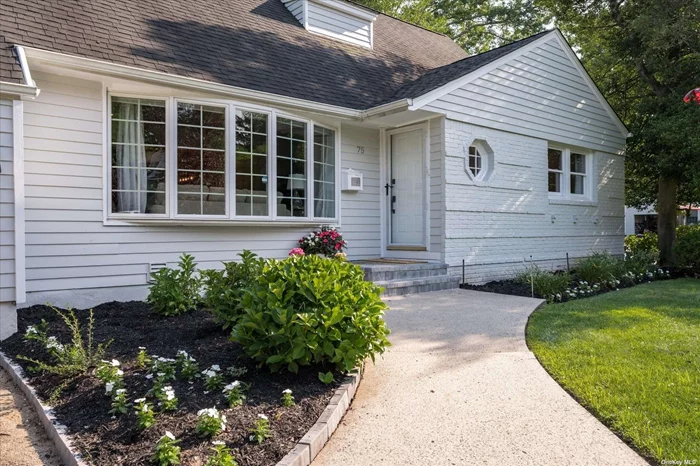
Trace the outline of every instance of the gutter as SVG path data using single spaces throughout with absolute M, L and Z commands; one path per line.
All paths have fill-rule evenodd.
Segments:
M 21 98 L 27 98 L 34 99 L 39 95 L 40 91 L 37 87 L 35 81 L 32 79 L 24 49 L 22 46 L 16 45 L 14 47 L 14 51 L 22 72 L 24 82 L 20 84 L 18 83 L 0 82 L 0 92 L 10 94 L 17 95 Z
M 237 98 L 241 98 L 259 101 L 269 104 L 275 104 L 300 110 L 329 115 L 352 120 L 362 121 L 366 119 L 406 110 L 410 104 L 410 100 L 406 99 L 365 110 L 360 110 L 315 102 L 297 98 L 283 96 L 276 94 L 217 83 L 200 79 L 178 76 L 158 71 L 145 70 L 140 68 L 55 52 L 29 47 L 16 47 L 21 50 L 22 55 L 34 62 L 61 67 L 78 71 L 89 72 L 121 78 L 136 79 L 157 84 L 174 86 L 206 91 Z

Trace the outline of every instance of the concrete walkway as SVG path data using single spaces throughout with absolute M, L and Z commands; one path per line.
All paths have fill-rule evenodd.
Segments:
M 526 346 L 524 332 L 528 316 L 539 304 L 538 300 L 462 290 L 452 290 L 387 299 L 391 308 L 385 319 L 393 332 L 390 339 L 394 346 L 374 366 L 369 365 L 351 408 L 330 441 L 314 461 L 313 466 L 420 465 L 604 465 L 644 465 L 648 464 L 577 403 L 546 373 Z

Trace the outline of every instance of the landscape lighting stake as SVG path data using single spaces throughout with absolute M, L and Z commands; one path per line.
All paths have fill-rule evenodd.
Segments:
M 530 256 L 530 260 L 531 264 L 530 268 L 531 280 L 531 293 L 533 299 L 534 297 L 534 278 L 533 259 L 531 254 Z
M 566 255 L 567 271 L 567 273 L 570 273 L 569 256 L 569 254 L 567 251 Z
M 462 285 L 466 284 L 465 283 L 465 259 L 463 259 L 462 264 Z

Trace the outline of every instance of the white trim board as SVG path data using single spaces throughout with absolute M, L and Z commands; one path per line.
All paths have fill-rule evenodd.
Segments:
M 13 159 L 14 201 L 14 221 L 15 273 L 15 303 L 22 303 L 26 302 L 26 273 L 25 262 L 26 258 L 25 243 L 25 198 L 24 165 L 23 100 L 13 100 Z

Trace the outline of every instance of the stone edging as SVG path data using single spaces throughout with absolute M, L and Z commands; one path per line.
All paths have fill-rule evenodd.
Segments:
M 87 466 L 79 454 L 74 453 L 73 444 L 70 438 L 67 434 L 66 428 L 57 422 L 52 409 L 41 402 L 36 394 L 35 390 L 23 379 L 23 372 L 20 366 L 12 363 L 10 359 L 4 353 L 0 352 L 0 365 L 10 376 L 12 380 L 20 389 L 33 406 L 48 436 L 55 444 L 60 458 L 63 464 L 67 466 Z
M 329 440 L 349 407 L 361 380 L 362 374 L 361 366 L 345 377 L 341 385 L 335 392 L 329 403 L 317 421 L 303 437 L 299 442 L 276 466 L 309 466 L 314 459 Z

